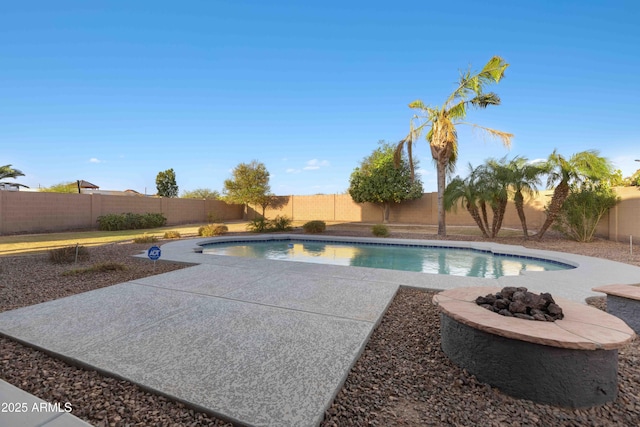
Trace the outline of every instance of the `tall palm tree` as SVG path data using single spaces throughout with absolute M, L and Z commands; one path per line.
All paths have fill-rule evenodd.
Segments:
M 481 71 L 473 73 L 469 71 L 461 75 L 458 87 L 453 91 L 442 105 L 437 107 L 426 106 L 422 101 L 417 100 L 409 104 L 410 108 L 418 110 L 419 114 L 413 116 L 410 123 L 410 133 L 398 143 L 396 150 L 396 156 L 398 164 L 402 150 L 406 144 L 409 157 L 409 163 L 412 164 L 412 146 L 418 139 L 423 130 L 427 130 L 426 136 L 437 171 L 438 201 L 438 235 L 446 237 L 445 210 L 443 200 L 446 183 L 446 174 L 454 170 L 458 152 L 458 144 L 456 126 L 466 124 L 483 131 L 489 135 L 500 139 L 506 147 L 510 146 L 512 134 L 464 122 L 469 107 L 485 108 L 490 105 L 500 105 L 500 99 L 497 94 L 491 92 L 485 93 L 484 89 L 487 85 L 500 82 L 508 65 L 500 56 L 494 56 L 487 63 Z
M 525 196 L 532 196 L 538 193 L 537 186 L 541 185 L 541 177 L 547 170 L 546 166 L 540 162 L 536 163 L 530 163 L 526 157 L 517 156 L 504 164 L 507 173 L 506 180 L 510 188 L 510 192 L 512 193 L 517 213 L 521 223 L 523 232 L 525 239 L 528 239 L 528 232 L 524 210 L 524 202 Z
M 536 236 L 539 240 L 558 216 L 562 207 L 570 192 L 572 184 L 578 184 L 587 179 L 596 182 L 611 176 L 613 168 L 608 159 L 600 156 L 598 150 L 589 150 L 580 152 L 573 155 L 568 159 L 558 153 L 555 149 L 547 160 L 548 175 L 547 184 L 549 189 L 555 186 L 551 200 L 547 208 L 547 218 Z
M 8 165 L 0 166 L 0 185 L 5 185 L 20 186 L 29 188 L 25 185 L 13 182 L 1 181 L 8 178 L 14 179 L 20 176 L 26 176 L 20 170 L 12 168 L 10 164 Z

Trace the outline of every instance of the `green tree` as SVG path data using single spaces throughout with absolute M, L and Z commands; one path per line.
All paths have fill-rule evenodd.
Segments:
M 250 163 L 240 163 L 232 172 L 232 178 L 224 181 L 224 186 L 223 193 L 228 201 L 232 203 L 241 204 L 245 205 L 245 214 L 247 213 L 247 209 L 250 204 L 257 205 L 261 204 L 265 202 L 265 198 L 271 195 L 269 181 L 270 175 L 263 163 L 254 160 Z
M 548 177 L 547 182 L 548 188 L 554 188 L 552 198 L 546 209 L 548 216 L 536 236 L 540 240 L 545 233 L 557 218 L 565 201 L 570 193 L 572 185 L 578 187 L 582 183 L 588 180 L 594 183 L 597 183 L 610 178 L 613 172 L 612 166 L 608 159 L 600 156 L 598 150 L 589 150 L 580 152 L 573 155 L 567 159 L 555 150 L 550 155 L 546 163 Z
M 176 182 L 176 178 L 175 173 L 173 169 L 169 169 L 164 171 L 159 172 L 156 178 L 156 182 L 157 192 L 158 196 L 170 198 L 174 198 L 178 196 L 178 186 Z
M 382 210 L 383 223 L 388 223 L 391 204 L 422 197 L 423 193 L 422 182 L 418 179 L 412 179 L 412 175 L 408 160 L 403 155 L 397 168 L 394 161 L 394 146 L 381 141 L 380 146 L 369 156 L 363 159 L 359 167 L 354 170 L 350 177 L 350 186 L 348 191 L 353 200 L 358 203 L 370 202 L 378 205 Z
M 421 133 L 426 130 L 426 139 L 430 146 L 432 157 L 436 166 L 437 174 L 438 200 L 438 235 L 446 237 L 446 223 L 443 197 L 446 185 L 446 175 L 454 170 L 458 152 L 457 126 L 463 124 L 469 125 L 484 132 L 490 136 L 500 139 L 505 146 L 509 147 L 513 134 L 465 122 L 468 107 L 485 108 L 490 105 L 500 105 L 500 98 L 493 92 L 485 93 L 484 89 L 487 85 L 500 82 L 508 65 L 500 56 L 494 56 L 487 63 L 480 72 L 467 71 L 461 75 L 458 86 L 449 96 L 441 106 L 431 107 L 418 100 L 409 104 L 410 108 L 417 110 L 419 114 L 414 115 L 410 122 L 410 132 L 403 140 L 398 143 L 396 150 L 396 161 L 406 145 L 410 163 L 412 159 L 412 146 L 419 138 Z
M 13 168 L 11 164 L 7 164 L 9 165 L 0 166 L 0 185 L 16 186 L 20 187 L 24 187 L 28 188 L 27 186 L 19 183 L 14 182 L 4 181 L 6 179 L 15 179 L 20 176 L 26 176 L 20 170 Z
M 184 191 L 180 197 L 182 198 L 199 199 L 219 199 L 221 194 L 217 191 L 206 188 L 199 188 L 197 189 L 188 191 Z
M 63 193 L 78 193 L 78 186 L 76 181 L 72 181 L 70 182 L 63 182 L 53 185 L 49 187 L 43 187 L 39 189 L 40 192 Z

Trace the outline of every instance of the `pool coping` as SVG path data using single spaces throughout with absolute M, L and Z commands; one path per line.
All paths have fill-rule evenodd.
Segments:
M 450 249 L 482 254 L 490 254 L 496 257 L 506 257 L 525 260 L 542 261 L 569 269 L 576 268 L 575 264 L 526 255 L 500 252 L 492 249 L 488 249 L 472 247 L 460 246 L 424 244 L 415 244 L 414 240 L 402 239 L 388 239 L 382 240 L 378 238 L 373 238 L 369 240 L 364 240 L 367 238 L 360 238 L 356 241 L 352 240 L 334 239 L 320 239 L 297 235 L 272 235 L 270 236 L 261 236 L 261 238 L 250 239 L 245 237 L 237 239 L 228 239 L 203 242 L 198 244 L 202 249 L 195 249 L 195 252 L 204 253 L 206 245 L 223 245 L 226 243 L 254 243 L 290 241 L 303 243 L 308 242 L 323 242 L 331 244 L 357 244 L 365 246 L 373 246 L 434 249 Z M 326 263 L 334 266 L 339 264 Z M 289 261 L 299 261 L 294 259 Z
M 440 247 L 460 249 L 470 249 L 497 254 L 503 254 L 525 258 L 541 259 L 568 265 L 575 267 L 568 270 L 538 272 L 534 271 L 523 271 L 517 276 L 504 276 L 496 279 L 441 275 L 417 272 L 409 272 L 346 266 L 332 266 L 347 269 L 365 269 L 378 271 L 381 277 L 395 276 L 393 281 L 401 286 L 438 290 L 444 290 L 470 286 L 523 286 L 534 292 L 549 292 L 560 297 L 583 303 L 590 297 L 605 296 L 592 288 L 612 284 L 637 284 L 640 280 L 640 268 L 629 264 L 565 252 L 526 248 L 522 246 L 501 244 L 493 242 L 457 241 L 341 236 L 332 236 L 287 233 L 274 233 L 270 234 L 224 236 L 189 239 L 166 243 L 162 247 L 162 260 L 200 264 L 213 262 L 205 257 L 218 257 L 231 258 L 227 256 L 201 254 L 202 244 L 245 240 L 262 241 L 285 239 L 317 241 L 348 242 L 361 242 L 388 245 L 407 245 Z M 260 260 L 269 263 L 288 262 L 306 264 L 298 261 Z M 424 280 L 423 276 L 430 276 L 432 280 Z

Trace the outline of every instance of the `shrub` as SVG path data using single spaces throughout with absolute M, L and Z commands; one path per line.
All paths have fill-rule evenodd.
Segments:
M 155 228 L 164 226 L 166 224 L 167 218 L 160 213 L 148 213 L 141 215 L 140 222 L 141 228 Z
M 76 261 L 76 253 L 77 255 L 77 260 L 81 261 L 85 261 L 89 259 L 89 253 L 87 248 L 83 246 L 70 246 L 49 250 L 49 259 L 51 262 L 60 264 L 65 263 L 71 263 Z
M 268 225 L 269 225 L 267 220 L 263 217 L 258 217 L 260 218 L 255 218 L 248 223 L 247 226 L 247 230 L 254 232 L 262 232 L 267 231 Z
M 209 237 L 221 235 L 228 231 L 228 227 L 223 224 L 209 224 L 198 229 L 198 236 Z
M 581 187 L 572 189 L 570 194 L 565 201 L 554 225 L 555 229 L 561 232 L 566 236 L 580 242 L 590 242 L 593 238 L 598 223 L 604 214 L 618 203 L 618 198 L 613 190 L 608 186 L 600 184 L 586 184 Z
M 97 220 L 99 229 L 105 231 L 112 231 L 136 229 L 155 228 L 160 227 L 165 225 L 167 220 L 162 214 L 158 213 L 135 214 L 133 213 L 124 213 L 120 214 L 110 214 L 99 216 Z
M 324 221 L 318 220 L 313 220 L 315 221 L 310 221 L 304 224 L 303 226 L 303 230 L 307 233 L 321 233 L 325 231 L 326 229 L 326 224 Z
M 277 216 L 272 220 L 268 221 L 268 231 L 287 231 L 292 229 L 291 224 L 292 220 L 285 216 Z
M 277 216 L 272 220 L 268 220 L 263 217 L 256 218 L 250 221 L 247 227 L 248 230 L 254 232 L 263 232 L 286 231 L 291 230 L 291 224 L 292 220 L 285 216 Z
M 390 234 L 388 229 L 385 225 L 381 224 L 377 224 L 372 227 L 372 232 L 375 236 L 380 237 L 386 237 Z
M 153 235 L 150 235 L 146 233 L 143 234 L 143 235 L 135 237 L 133 240 L 134 243 L 139 243 L 137 244 L 144 243 L 154 243 L 158 241 L 158 238 Z
M 211 212 L 207 213 L 207 221 L 210 223 L 220 223 L 221 221 L 221 220 L 216 212 Z
M 181 238 L 181 233 L 175 230 L 169 230 L 164 233 L 164 238 L 167 239 L 176 239 Z

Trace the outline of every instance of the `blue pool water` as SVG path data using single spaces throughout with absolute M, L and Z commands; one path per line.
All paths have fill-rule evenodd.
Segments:
M 494 254 L 478 250 L 404 245 L 392 245 L 294 240 L 251 241 L 211 243 L 203 245 L 203 253 L 208 254 L 290 261 L 365 267 L 473 277 L 490 278 L 520 274 L 521 270 L 532 271 L 549 271 L 569 269 L 574 267 L 561 263 L 527 257 Z

